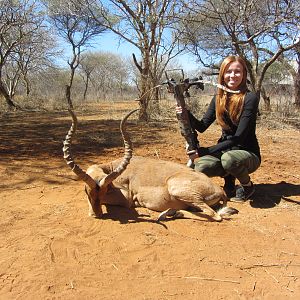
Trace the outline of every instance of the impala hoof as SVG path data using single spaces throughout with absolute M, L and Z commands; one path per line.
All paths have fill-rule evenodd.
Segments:
M 169 208 L 171 209 L 168 209 L 164 211 L 158 216 L 157 220 L 158 222 L 166 220 L 168 217 L 171 218 L 177 217 L 176 216 L 177 210 L 173 209 Z

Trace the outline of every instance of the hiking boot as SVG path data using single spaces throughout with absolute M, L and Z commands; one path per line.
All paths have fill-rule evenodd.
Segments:
M 235 177 L 229 174 L 230 175 L 226 175 L 224 178 L 225 183 L 223 189 L 225 192 L 228 198 L 234 197 L 236 195 L 235 192 Z
M 255 190 L 253 183 L 251 181 L 251 185 L 249 186 L 247 186 L 239 185 L 236 190 L 236 194 L 235 197 L 230 198 L 230 201 L 235 202 L 244 202 L 247 200 L 254 194 Z

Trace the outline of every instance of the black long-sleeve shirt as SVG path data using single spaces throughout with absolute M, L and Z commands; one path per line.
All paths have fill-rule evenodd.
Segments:
M 255 132 L 256 130 L 256 121 L 257 113 L 258 109 L 259 99 L 254 92 L 248 92 L 245 96 L 243 109 L 242 110 L 239 121 L 237 125 L 233 124 L 228 116 L 227 117 L 226 122 L 230 129 L 222 129 L 222 135 L 217 144 L 213 146 L 206 148 L 205 154 L 213 154 L 217 152 L 229 150 L 234 149 L 240 149 L 249 151 L 257 155 L 261 160 L 260 149 Z M 203 117 L 199 122 L 193 115 L 191 121 L 195 129 L 201 133 L 205 131 L 216 119 L 216 97 L 213 97 L 206 112 Z

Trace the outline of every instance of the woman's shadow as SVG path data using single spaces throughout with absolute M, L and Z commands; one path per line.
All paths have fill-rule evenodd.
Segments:
M 253 197 L 251 202 L 251 206 L 255 208 L 271 208 L 278 205 L 282 200 L 292 203 L 300 205 L 300 199 L 298 200 L 291 198 L 293 196 L 300 196 L 300 185 L 288 183 L 284 181 L 278 183 L 272 184 L 255 184 L 256 191 Z

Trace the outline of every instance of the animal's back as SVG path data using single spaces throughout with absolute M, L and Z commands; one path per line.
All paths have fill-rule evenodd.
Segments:
M 134 156 L 131 160 L 127 168 L 122 175 L 126 177 L 129 174 L 142 183 L 148 185 L 153 185 L 151 184 L 160 185 L 165 185 L 166 181 L 169 177 L 174 175 L 174 174 L 179 172 L 187 174 L 191 173 L 195 174 L 195 171 L 181 164 L 174 162 L 166 161 L 158 159 Z
M 130 188 L 136 189 L 133 187 L 161 187 L 169 189 L 170 193 L 170 183 L 176 182 L 177 187 L 189 189 L 186 193 L 192 194 L 194 193 L 203 195 L 203 196 L 215 194 L 223 194 L 223 190 L 218 185 L 214 184 L 210 178 L 203 173 L 197 172 L 190 168 L 179 163 L 150 158 L 140 157 L 137 156 L 132 158 L 124 173 L 119 176 L 118 181 L 120 180 L 124 182 L 130 178 Z

